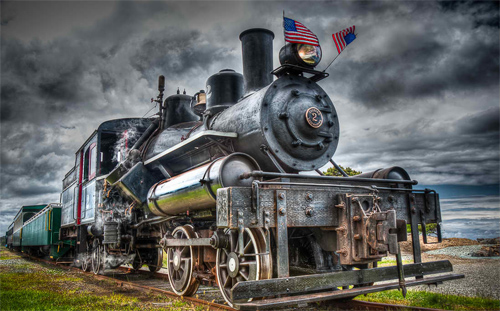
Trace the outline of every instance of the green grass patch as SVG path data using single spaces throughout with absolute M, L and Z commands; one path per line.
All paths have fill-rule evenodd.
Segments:
M 77 274 L 57 268 L 48 267 L 44 265 L 23 260 L 14 263 L 0 266 L 0 294 L 1 310 L 19 310 L 28 311 L 41 310 L 46 311 L 109 310 L 132 311 L 157 310 L 169 310 L 173 311 L 188 310 L 202 311 L 183 299 L 172 299 L 155 293 L 139 291 L 116 286 L 114 282 L 95 279 L 86 275 Z M 14 253 L 12 258 L 21 258 Z
M 1 247 L 0 250 L 0 260 L 4 260 L 20 258 L 20 257 L 21 256 L 17 255 L 6 248 L 5 247 Z
M 397 262 L 395 258 L 387 258 L 386 256 L 383 260 L 379 261 L 377 265 L 378 267 L 393 266 L 397 265 Z M 402 260 L 403 264 L 410 264 L 414 262 L 410 260 Z
M 408 291 L 406 299 L 405 297 L 404 299 L 400 291 L 395 290 L 373 293 L 366 296 L 361 296 L 354 299 L 358 300 L 382 303 L 429 308 L 443 309 L 448 310 L 500 310 L 500 300 L 496 300 L 487 298 L 475 297 L 470 297 L 442 294 L 423 291 Z

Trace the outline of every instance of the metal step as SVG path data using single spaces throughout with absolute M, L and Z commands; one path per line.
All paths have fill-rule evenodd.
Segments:
M 393 283 L 386 283 L 384 284 L 344 290 L 340 290 L 317 293 L 292 296 L 277 298 L 258 300 L 246 303 L 236 304 L 235 307 L 240 310 L 257 310 L 281 307 L 327 300 L 350 298 L 360 295 L 382 291 L 390 290 L 399 288 L 399 282 L 395 282 Z M 406 287 L 428 284 L 436 284 L 445 281 L 464 278 L 464 275 L 460 274 L 449 274 L 435 277 L 429 277 L 422 279 L 406 281 Z

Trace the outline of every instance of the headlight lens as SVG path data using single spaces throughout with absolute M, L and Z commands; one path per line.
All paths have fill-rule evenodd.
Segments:
M 298 44 L 297 47 L 297 52 L 302 61 L 308 65 L 313 66 L 317 65 L 320 61 L 322 55 L 320 46 L 315 46 L 303 44 Z

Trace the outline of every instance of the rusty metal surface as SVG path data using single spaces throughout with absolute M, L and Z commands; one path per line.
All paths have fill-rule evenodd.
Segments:
M 288 184 L 279 180 L 275 183 L 254 183 L 254 190 L 247 188 L 231 188 L 218 190 L 217 215 L 217 225 L 221 227 L 238 228 L 237 213 L 242 211 L 245 227 L 264 227 L 264 212 L 269 213 L 269 227 L 276 227 L 275 193 L 276 189 L 288 188 L 287 193 L 288 227 L 339 227 L 339 219 L 338 210 L 332 207 L 340 203 L 337 195 L 349 194 L 354 195 L 369 195 L 377 192 L 379 206 L 382 212 L 396 210 L 396 220 L 404 220 L 410 223 L 410 203 L 408 198 L 411 194 L 414 198 L 414 206 L 416 213 L 416 221 L 421 223 L 421 217 L 425 217 L 427 223 L 441 222 L 438 203 L 434 200 L 426 200 L 426 193 L 410 193 L 404 190 L 410 189 L 372 190 L 363 183 L 357 181 L 353 178 L 342 178 L 346 181 L 333 184 L 327 180 L 305 179 L 293 180 Z M 379 183 L 383 185 L 384 180 L 375 180 Z M 310 193 L 314 199 L 307 198 Z
M 284 306 L 288 306 L 325 300 L 348 298 L 370 293 L 394 289 L 397 289 L 399 286 L 398 282 L 385 284 L 342 290 L 322 292 L 320 293 L 308 294 L 270 299 L 258 300 L 247 303 L 237 305 L 240 310 L 250 310 L 275 309 Z M 425 284 L 429 284 L 438 283 L 444 281 L 463 278 L 463 275 L 453 274 L 447 274 L 449 275 L 440 276 L 407 282 L 407 286 L 415 286 Z
M 243 282 L 236 284 L 232 290 L 233 299 L 237 299 L 257 297 L 263 297 L 273 295 L 298 293 L 317 290 L 324 290 L 343 286 L 356 285 L 395 279 L 398 279 L 398 271 L 396 266 L 391 266 L 372 269 L 368 269 L 347 271 L 308 275 L 265 280 Z M 405 276 L 409 277 L 447 272 L 452 271 L 452 265 L 448 260 L 415 264 L 409 264 L 404 266 Z
M 276 228 L 277 236 L 277 265 L 278 277 L 285 277 L 289 276 L 289 252 L 288 243 L 287 206 L 287 202 L 286 191 L 280 190 L 276 191 L 277 205 L 276 204 L 277 211 L 276 215 L 277 219 L 277 230 Z

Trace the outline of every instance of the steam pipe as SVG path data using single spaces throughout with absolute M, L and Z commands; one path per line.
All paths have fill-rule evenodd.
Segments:
M 136 224 L 130 226 L 130 228 L 135 229 L 136 229 L 143 225 L 147 223 L 156 222 L 162 222 L 177 218 L 179 217 L 175 216 L 171 217 L 166 217 L 158 216 L 149 219 L 143 220 L 140 222 Z
M 135 149 L 139 149 L 140 147 L 150 136 L 158 127 L 160 120 L 158 119 L 156 119 L 152 121 L 152 123 L 141 136 L 133 146 L 131 149 L 131 150 Z

